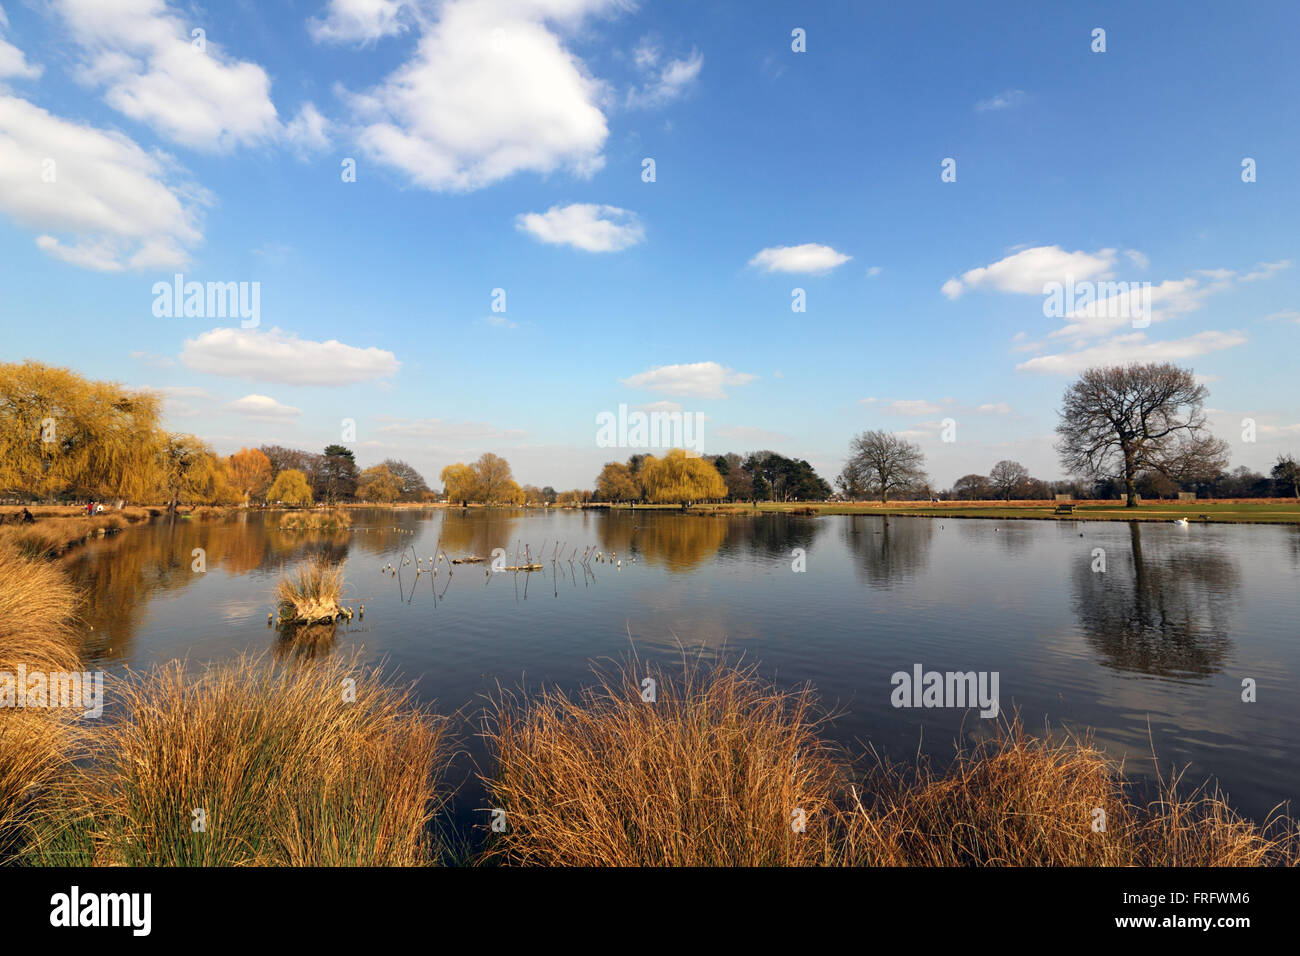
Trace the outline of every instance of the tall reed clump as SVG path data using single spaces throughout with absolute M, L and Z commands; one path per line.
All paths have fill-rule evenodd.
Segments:
M 44 670 L 67 670 L 75 667 L 79 657 L 72 625 L 78 598 L 76 590 L 61 570 L 55 565 L 25 557 L 12 546 L 0 541 L 0 671 L 13 672 L 18 663 L 25 663 L 28 668 Z
M 445 797 L 438 782 L 452 748 L 447 723 L 414 706 L 407 693 L 383 683 L 377 671 L 338 659 L 280 668 L 260 658 L 244 658 L 193 677 L 176 662 L 121 685 L 123 720 L 106 728 L 98 763 L 87 779 L 88 806 L 95 817 L 96 859 L 103 864 L 184 866 L 188 865 L 401 866 L 434 862 L 440 853 L 431 823 Z
M 598 683 L 575 698 L 550 690 L 525 706 L 505 694 L 492 707 L 486 731 L 497 760 L 495 775 L 484 778 L 494 807 L 506 809 L 507 830 L 489 841 L 488 859 L 523 865 L 651 866 L 678 865 L 766 866 L 824 863 L 833 855 L 834 794 L 842 782 L 840 763 L 820 736 L 811 691 L 782 692 L 759 680 L 753 668 L 704 667 L 698 658 L 685 661 L 680 677 L 630 661 L 613 673 L 597 672 Z M 654 702 L 642 700 L 642 679 L 648 675 L 656 682 Z
M 339 509 L 307 510 L 297 510 L 286 513 L 280 520 L 279 529 L 289 531 L 311 531 L 334 532 L 347 530 L 351 525 L 351 518 L 345 510 Z
M 1179 796 L 1177 779 L 1158 781 L 1156 798 L 1145 801 L 1134 798 L 1119 766 L 1085 739 L 1028 736 L 1017 719 L 988 739 L 960 750 L 944 773 L 936 773 L 926 759 L 905 767 L 879 760 L 869 773 L 861 792 L 856 790 L 842 820 L 841 861 L 851 865 L 894 866 L 1247 866 L 1297 863 L 1295 830 L 1287 819 L 1272 818 L 1261 827 L 1239 817 L 1217 791 Z
M 294 573 L 285 576 L 277 584 L 276 595 L 280 608 L 282 619 L 289 622 L 308 623 L 331 620 L 343 612 L 339 603 L 343 588 L 343 572 L 341 563 L 332 563 L 323 554 L 299 566 Z
M 12 707 L 18 693 L 26 693 L 26 687 L 14 686 L 15 699 L 0 706 L 0 864 L 10 862 L 40 840 L 61 782 L 69 775 L 78 733 L 74 721 L 63 711 Z M 0 671 L 16 684 L 19 665 L 30 671 L 67 671 L 77 668 L 78 656 L 72 624 L 77 599 L 75 590 L 57 566 L 22 558 L 13 547 L 0 541 Z
M 34 524 L 20 525 L 11 525 L 0 527 L 0 543 L 7 543 L 15 547 L 21 554 L 31 557 L 56 556 L 74 545 L 93 537 L 121 530 L 128 525 L 129 519 L 119 514 L 108 515 L 49 517 L 39 519 Z

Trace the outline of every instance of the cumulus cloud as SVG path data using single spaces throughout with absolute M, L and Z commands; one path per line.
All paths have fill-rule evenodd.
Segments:
M 661 68 L 657 68 L 658 60 L 658 51 L 648 51 L 643 45 L 634 52 L 634 60 L 642 69 L 652 74 L 643 85 L 629 90 L 626 101 L 629 108 L 651 108 L 663 106 L 683 95 L 695 82 L 701 73 L 704 61 L 703 55 L 696 50 L 684 58 L 671 60 Z
M 288 421 L 301 415 L 301 409 L 283 404 L 269 396 L 257 394 L 249 394 L 226 405 L 225 408 L 249 419 L 267 421 Z
M 21 225 L 41 232 L 35 241 L 45 253 L 80 267 L 103 271 L 181 266 L 189 260 L 187 249 L 201 241 L 199 208 L 210 200 L 203 190 L 179 180 L 174 162 L 162 154 L 147 152 L 126 136 L 60 118 L 22 99 L 0 94 L 0 209 Z
M 545 213 L 526 213 L 515 218 L 517 228 L 532 235 L 540 241 L 551 244 L 566 244 L 591 252 L 605 252 L 618 251 L 641 242 L 644 237 L 644 230 L 634 213 L 614 206 L 591 204 L 571 204 L 567 206 L 553 206 Z
M 302 152 L 323 150 L 330 145 L 331 122 L 320 113 L 312 102 L 303 105 L 296 116 L 284 129 L 285 140 Z
M 562 168 L 586 178 L 602 167 L 608 127 L 599 103 L 607 97 L 606 89 L 565 46 L 560 33 L 574 28 L 590 15 L 623 6 L 619 0 L 449 0 L 440 7 L 438 19 L 424 28 L 414 55 L 378 85 L 363 93 L 347 96 L 359 125 L 359 146 L 371 159 L 405 173 L 412 182 L 432 190 L 473 190 L 523 171 L 546 173 Z
M 25 79 L 37 79 L 44 69 L 39 65 L 28 63 L 24 54 L 21 50 L 8 42 L 0 35 L 0 78 Z M 9 28 L 7 18 L 2 8 L 0 8 L 0 34 Z
M 416 13 L 414 5 L 403 0 L 330 0 L 324 17 L 314 17 L 308 20 L 308 29 L 315 41 L 323 43 L 353 43 L 368 44 L 388 36 L 399 34 L 410 28 Z
M 1108 278 L 1116 260 L 1116 249 L 1104 249 L 1092 254 L 1080 251 L 1068 252 L 1054 245 L 1024 249 L 989 265 L 968 270 L 961 277 L 945 281 L 941 291 L 950 299 L 955 299 L 970 289 L 991 289 L 995 291 L 1041 295 L 1045 284 L 1053 282 L 1086 281 L 1098 278 Z
M 917 416 L 937 414 L 942 410 L 942 406 L 925 400 L 896 400 L 888 406 L 896 414 L 907 416 Z
M 1071 352 L 1038 356 L 1017 365 L 1017 370 L 1061 374 L 1076 374 L 1091 366 L 1139 363 L 1178 362 L 1234 347 L 1247 342 L 1246 335 L 1236 331 L 1206 331 L 1181 339 L 1151 342 L 1143 331 L 1114 336 L 1103 342 Z
M 193 37 L 192 30 L 206 28 L 178 14 L 163 0 L 131 0 L 111 4 L 98 0 L 56 0 L 55 4 L 83 55 L 78 75 L 84 84 L 102 90 L 106 104 L 132 119 L 145 124 L 172 141 L 196 149 L 221 150 L 275 138 L 282 133 L 270 95 L 270 80 L 262 66 L 226 56 L 215 36 Z M 202 39 L 202 49 L 195 48 L 197 40 Z
M 783 246 L 764 248 L 749 261 L 749 265 L 758 267 L 768 272 L 804 273 L 817 274 L 828 272 L 852 258 L 826 245 L 810 243 L 795 246 Z
M 748 373 L 737 372 L 716 362 L 709 361 L 687 364 L 679 364 L 660 366 L 620 380 L 627 386 L 675 396 L 718 399 L 726 398 L 725 386 L 738 386 L 747 384 L 755 380 L 758 376 Z
M 374 347 L 359 348 L 333 340 L 321 342 L 304 339 L 275 327 L 268 331 L 252 329 L 216 328 L 186 341 L 180 355 L 180 362 L 193 371 L 248 380 L 296 385 L 339 386 L 385 378 L 397 374 L 400 364 L 392 352 Z

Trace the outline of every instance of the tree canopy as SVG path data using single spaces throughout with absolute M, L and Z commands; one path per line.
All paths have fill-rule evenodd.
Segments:
M 1178 483 L 1216 475 L 1227 465 L 1227 446 L 1208 433 L 1203 407 L 1209 391 L 1197 381 L 1192 371 L 1167 363 L 1136 364 L 1090 368 L 1065 391 L 1057 433 L 1061 436 L 1057 446 L 1063 468 L 1071 474 L 1123 481 L 1128 507 L 1138 506 L 1136 482 L 1142 471 L 1155 471 Z

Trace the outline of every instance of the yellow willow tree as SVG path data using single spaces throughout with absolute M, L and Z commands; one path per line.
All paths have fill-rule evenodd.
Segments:
M 511 467 L 505 459 L 492 453 L 484 453 L 472 466 L 477 482 L 476 488 L 481 500 L 486 503 L 511 502 L 518 487 L 514 481 Z
M 357 497 L 366 501 L 392 502 L 400 498 L 403 492 L 403 481 L 385 465 L 381 464 L 363 470 L 359 477 L 357 492 Z
M 310 506 L 313 502 L 310 485 L 305 474 L 300 470 L 289 468 L 281 471 L 277 476 L 267 492 L 266 498 L 270 502 L 277 502 L 291 505 Z
M 238 493 L 246 500 L 263 496 L 273 479 L 270 458 L 258 449 L 241 448 L 241 450 L 228 458 L 230 481 Z
M 725 481 L 712 463 L 704 458 L 688 455 L 683 449 L 672 449 L 662 458 L 647 456 L 641 464 L 639 475 L 647 500 L 657 503 L 679 503 L 684 506 L 696 501 L 725 498 L 727 494 Z
M 0 364 L 0 490 L 44 497 L 67 494 L 143 501 L 160 482 L 159 455 L 165 439 L 159 425 L 160 395 L 146 390 L 134 391 L 115 383 L 91 381 L 67 369 L 30 362 Z
M 640 496 L 640 489 L 629 467 L 625 464 L 618 462 L 610 462 L 605 465 L 597 478 L 595 495 L 598 500 L 613 503 L 634 500 Z
M 200 439 L 190 434 L 174 434 L 168 436 L 163 453 L 163 492 L 170 509 L 180 504 L 228 504 L 240 500 L 239 493 L 231 483 L 228 464 Z
M 466 502 L 478 500 L 477 475 L 471 467 L 461 463 L 458 463 L 444 467 L 440 474 L 440 478 L 444 485 L 445 493 L 449 503 L 460 502 Z

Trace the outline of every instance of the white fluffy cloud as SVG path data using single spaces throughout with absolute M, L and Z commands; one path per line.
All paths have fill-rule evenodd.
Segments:
M 709 362 L 660 366 L 634 375 L 621 380 L 624 385 L 668 395 L 687 397 L 720 399 L 727 397 L 723 387 L 749 384 L 756 379 L 757 375 L 737 372 L 716 362 Z
M 301 415 L 301 409 L 284 404 L 269 396 L 257 394 L 250 394 L 225 405 L 226 409 L 235 412 L 248 419 L 267 421 L 288 421 Z
M 768 272 L 805 273 L 824 273 L 850 260 L 851 256 L 845 255 L 826 245 L 811 243 L 795 246 L 783 246 L 764 248 L 749 261 L 750 266 L 756 266 Z
M 12 78 L 19 79 L 37 79 L 44 69 L 39 65 L 28 63 L 23 52 L 0 36 L 0 79 Z M 8 22 L 4 10 L 0 7 L 0 33 L 8 28 Z
M 604 87 L 565 46 L 558 31 L 574 28 L 588 15 L 621 6 L 619 0 L 449 0 L 440 7 L 438 20 L 425 28 L 413 57 L 373 89 L 349 98 L 359 125 L 359 144 L 370 158 L 405 173 L 416 184 L 435 190 L 473 190 L 523 171 L 547 173 L 563 167 L 584 178 L 601 168 L 608 127 L 599 104 L 607 94 Z
M 24 100 L 0 94 L 0 208 L 21 225 L 41 232 L 36 241 L 46 253 L 76 265 L 101 271 L 173 267 L 188 262 L 187 249 L 201 240 L 198 209 L 207 201 L 205 192 L 189 184 L 177 182 L 175 168 L 165 156 L 146 152 L 126 136 L 62 119 Z
M 100 88 L 109 106 L 175 142 L 193 148 L 215 150 L 273 139 L 281 134 L 275 106 L 270 99 L 270 79 L 260 65 L 225 56 L 213 23 L 192 21 L 172 10 L 164 0 L 120 0 L 114 4 L 96 0 L 56 0 L 55 4 L 83 54 L 78 77 L 91 88 Z M 196 49 L 193 30 L 204 29 L 203 49 Z
M 403 0 L 330 0 L 323 18 L 308 19 L 308 29 L 315 41 L 326 43 L 372 43 L 381 38 L 403 32 L 411 26 L 416 12 L 414 5 Z
M 330 133 L 333 124 L 318 111 L 313 103 L 309 102 L 303 105 L 294 120 L 285 126 L 284 135 L 287 141 L 302 152 L 321 150 L 330 146 Z
M 1178 362 L 1241 345 L 1247 341 L 1246 336 L 1239 332 L 1205 331 L 1182 339 L 1151 342 L 1143 331 L 1118 335 L 1098 344 L 1068 353 L 1037 356 L 1018 365 L 1016 370 L 1062 374 L 1076 374 L 1091 366 L 1160 362 Z
M 670 60 L 662 68 L 658 68 L 658 51 L 642 44 L 634 53 L 634 62 L 650 75 L 644 84 L 628 91 L 627 106 L 634 108 L 652 108 L 662 106 L 682 96 L 697 80 L 705 61 L 701 52 L 693 51 L 688 57 Z
M 1078 282 L 1108 277 L 1116 260 L 1116 249 L 1104 249 L 1094 253 L 1068 252 L 1055 245 L 1025 249 L 989 265 L 968 270 L 961 277 L 948 280 L 942 287 L 943 294 L 954 300 L 969 289 L 991 289 L 1004 292 L 1041 295 L 1045 284 L 1053 282 Z
M 890 404 L 889 408 L 897 414 L 907 416 L 933 415 L 942 411 L 942 406 L 925 400 L 896 400 Z
M 641 242 L 644 237 L 644 230 L 634 213 L 617 207 L 593 204 L 571 204 L 567 206 L 553 206 L 545 213 L 529 213 L 517 216 L 516 227 L 541 241 L 550 244 L 566 244 L 591 252 L 605 252 L 618 251 Z
M 339 386 L 389 377 L 398 371 L 400 364 L 392 352 L 374 347 L 359 348 L 333 340 L 321 342 L 304 339 L 275 327 L 267 331 L 218 327 L 185 342 L 180 355 L 180 362 L 193 371 L 248 380 L 296 385 Z

